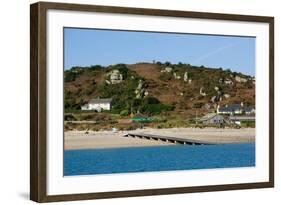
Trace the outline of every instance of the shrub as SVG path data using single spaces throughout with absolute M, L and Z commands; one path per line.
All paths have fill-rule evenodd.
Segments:
M 81 104 L 80 103 L 76 103 L 74 99 L 65 99 L 64 106 L 65 110 L 79 110 L 81 108 Z
M 90 114 L 84 114 L 80 116 L 80 120 L 83 120 L 81 121 L 86 120 L 94 120 L 96 115 L 97 114 L 92 114 L 88 113 Z
M 171 62 L 167 61 L 163 64 L 166 66 L 171 66 Z
M 150 97 L 146 97 L 144 100 L 144 104 L 158 104 L 161 102 L 155 97 L 154 97 L 148 96 Z
M 127 131 L 131 130 L 135 130 L 137 128 L 137 124 L 131 123 L 133 124 L 117 124 L 115 127 L 119 130 L 129 130 Z
M 119 71 L 122 75 L 124 80 L 127 79 L 129 71 L 129 70 L 125 64 L 119 64 L 112 66 L 112 69 L 116 69 L 119 70 Z
M 129 115 L 129 111 L 127 110 L 122 110 L 120 113 L 121 116 L 128 116 Z
M 101 65 L 91 65 L 89 68 L 89 70 L 99 70 L 103 68 Z
M 161 112 L 166 111 L 170 111 L 174 109 L 174 106 L 165 104 L 161 104 L 162 103 L 158 104 L 148 104 L 144 105 L 144 107 L 142 109 L 143 112 L 147 114 L 154 115 L 160 114 Z
M 163 64 L 159 61 L 157 61 L 156 64 L 161 66 Z
M 193 108 L 200 108 L 205 104 L 201 102 L 198 102 L 193 104 Z
M 108 122 L 112 120 L 109 114 L 103 113 L 84 113 L 86 114 L 81 114 L 80 116 L 80 120 L 91 120 L 99 122 L 103 122 L 106 121 Z
M 140 99 L 133 99 L 132 102 L 132 106 L 135 107 L 140 106 L 142 104 L 142 100 Z
M 89 87 L 88 87 L 83 90 L 83 94 L 87 95 L 87 96 L 91 94 L 93 92 L 93 88 Z
M 76 73 L 70 71 L 66 71 L 64 77 L 64 82 L 71 82 L 75 80 L 76 78 Z
M 241 125 L 244 127 L 256 128 L 255 127 L 255 121 L 242 121 Z
M 171 73 L 162 73 L 159 77 L 160 80 L 165 81 L 170 81 L 173 77 Z
M 67 121 L 73 121 L 77 120 L 74 116 L 73 114 L 65 114 L 64 116 L 64 120 Z
M 66 70 L 64 73 L 64 80 L 65 82 L 69 82 L 73 81 L 84 72 L 84 71 L 83 67 L 73 67 L 69 70 Z
M 182 67 L 184 64 L 182 62 L 178 62 L 178 66 Z

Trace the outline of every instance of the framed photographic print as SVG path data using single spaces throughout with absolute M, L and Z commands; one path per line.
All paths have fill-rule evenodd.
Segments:
M 43 202 L 184 193 L 274 187 L 274 21 L 273 17 L 132 8 L 39 2 L 31 5 L 30 33 L 31 47 L 30 53 L 31 69 L 31 96 L 30 181 L 31 200 Z

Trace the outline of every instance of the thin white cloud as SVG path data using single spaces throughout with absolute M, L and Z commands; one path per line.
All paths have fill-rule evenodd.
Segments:
M 219 53 L 225 50 L 233 47 L 237 45 L 238 44 L 228 44 L 230 45 L 223 46 L 216 49 L 201 56 L 191 62 L 191 64 L 197 64 L 201 62 L 206 59 L 210 58 L 210 57 Z

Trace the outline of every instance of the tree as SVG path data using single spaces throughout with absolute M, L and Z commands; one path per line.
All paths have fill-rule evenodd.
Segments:
M 129 111 L 127 110 L 122 110 L 120 113 L 121 116 L 128 116 L 129 115 Z
M 146 97 L 144 100 L 144 104 L 159 104 L 160 102 L 156 97 L 148 96 L 150 97 Z
M 100 65 L 92 65 L 88 68 L 91 70 L 96 70 L 104 68 Z
M 129 71 L 129 70 L 125 64 L 119 64 L 112 66 L 112 69 L 116 69 L 119 70 L 120 74 L 122 75 L 124 80 L 127 79 Z
M 157 61 L 156 63 L 157 65 L 161 65 L 163 64 L 159 61 Z
M 166 66 L 171 66 L 171 63 L 168 61 L 167 61 L 163 64 Z

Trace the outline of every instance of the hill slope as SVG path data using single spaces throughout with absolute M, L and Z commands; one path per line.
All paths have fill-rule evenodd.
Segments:
M 192 66 L 188 64 L 173 64 L 156 62 L 155 64 L 149 63 L 142 63 L 127 65 L 123 64 L 119 64 L 106 67 L 99 66 L 81 67 L 74 67 L 64 72 L 64 90 L 65 110 L 71 110 L 80 109 L 81 105 L 86 103 L 93 98 L 113 98 L 111 113 L 122 113 L 125 115 L 132 113 L 140 112 L 149 115 L 161 114 L 164 115 L 181 115 L 187 117 L 195 116 L 195 112 L 200 115 L 214 110 L 218 104 L 222 105 L 238 103 L 242 102 L 247 105 L 255 105 L 255 80 L 250 76 L 228 70 Z

